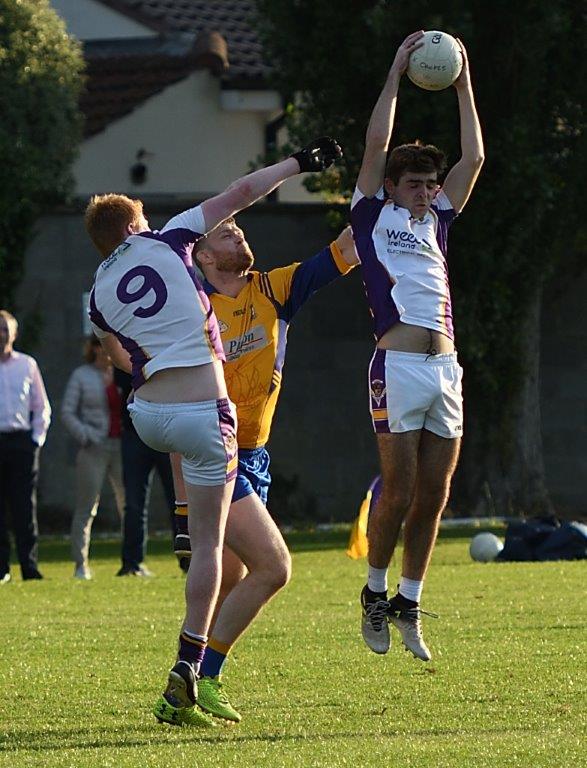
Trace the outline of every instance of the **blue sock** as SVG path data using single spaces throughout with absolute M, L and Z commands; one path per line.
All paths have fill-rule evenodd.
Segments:
M 229 644 L 219 642 L 211 637 L 208 642 L 200 670 L 201 677 L 216 677 L 220 675 L 231 647 Z

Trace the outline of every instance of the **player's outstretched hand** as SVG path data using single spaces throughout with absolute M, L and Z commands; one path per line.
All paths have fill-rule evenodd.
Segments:
M 307 145 L 299 151 L 291 155 L 292 158 L 296 159 L 300 167 L 300 173 L 305 172 L 319 172 L 327 169 L 343 156 L 342 149 L 335 140 L 329 137 L 320 137 Z
M 463 61 L 463 66 L 460 74 L 453 84 L 456 89 L 470 87 L 471 82 L 470 77 L 470 73 L 468 57 L 466 49 L 461 39 L 456 37 L 460 49 Z
M 406 72 L 411 53 L 421 47 L 423 44 L 422 38 L 424 34 L 423 30 L 419 30 L 409 35 L 408 35 L 399 47 L 396 53 L 392 66 L 392 70 L 395 70 L 400 77 Z

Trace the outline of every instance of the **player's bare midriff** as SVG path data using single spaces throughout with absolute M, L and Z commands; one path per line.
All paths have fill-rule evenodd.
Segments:
M 382 336 L 377 345 L 378 348 L 395 351 L 428 354 L 443 354 L 455 351 L 454 342 L 447 336 L 439 332 L 422 327 L 399 322 L 393 326 Z
M 165 369 L 155 373 L 137 391 L 137 395 L 140 399 L 157 403 L 183 403 L 198 402 L 228 397 L 224 379 L 222 364 L 220 360 L 202 365 L 189 367 L 177 367 Z

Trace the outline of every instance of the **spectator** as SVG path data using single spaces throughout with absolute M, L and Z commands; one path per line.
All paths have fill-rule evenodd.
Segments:
M 88 563 L 91 529 L 98 507 L 104 480 L 108 476 L 114 493 L 118 513 L 122 521 L 124 506 L 124 495 L 122 477 L 120 440 L 121 430 L 121 395 L 114 381 L 112 363 L 94 336 L 86 342 L 84 354 L 86 363 L 73 371 L 66 386 L 62 406 L 62 419 L 68 431 L 79 445 L 76 460 L 76 504 L 71 529 L 71 546 L 72 558 L 75 564 L 74 577 L 89 580 L 92 576 Z
M 10 543 L 6 512 L 10 512 L 20 566 L 23 580 L 44 578 L 38 569 L 38 530 L 36 508 L 36 496 L 40 447 L 44 444 L 51 417 L 51 410 L 39 369 L 33 357 L 12 350 L 17 335 L 18 324 L 14 316 L 5 310 L 0 310 L 0 585 L 10 581 Z
M 160 478 L 169 512 L 172 534 L 174 533 L 175 499 L 172 474 L 169 455 L 155 450 L 146 445 L 136 433 L 126 406 L 126 401 L 131 390 L 131 375 L 117 368 L 114 371 L 114 379 L 121 392 L 122 398 L 122 434 L 121 438 L 123 475 L 125 499 L 122 550 L 121 555 L 122 563 L 117 575 L 151 576 L 151 572 L 142 564 L 146 554 L 148 528 L 147 524 L 149 499 L 154 471 L 155 468 Z

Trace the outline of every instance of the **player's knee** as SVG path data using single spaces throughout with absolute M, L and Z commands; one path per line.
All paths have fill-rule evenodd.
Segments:
M 226 557 L 223 558 L 222 575 L 220 590 L 220 595 L 226 597 L 232 590 L 246 575 L 247 571 L 243 564 L 233 559 L 228 563 Z
M 283 556 L 280 571 L 280 588 L 286 586 L 289 582 L 291 578 L 292 570 L 292 562 L 290 553 L 286 550 Z
M 445 507 L 448 501 L 450 489 L 450 483 L 436 483 L 427 485 L 423 488 L 419 489 L 418 496 L 418 507 L 424 514 L 428 513 L 431 516 L 440 515 Z
M 379 505 L 380 512 L 384 516 L 401 514 L 405 515 L 410 508 L 413 498 L 413 494 L 410 489 L 394 488 L 386 489 L 384 488 L 380 498 Z
M 219 599 L 225 599 L 227 595 L 231 592 L 234 587 L 238 585 L 243 577 L 238 574 L 225 574 L 223 571 L 221 583 L 219 591 Z
M 279 553 L 279 556 L 275 557 L 270 567 L 265 571 L 265 579 L 270 592 L 273 594 L 286 586 L 290 579 L 292 570 L 291 557 L 288 551 L 284 550 Z

